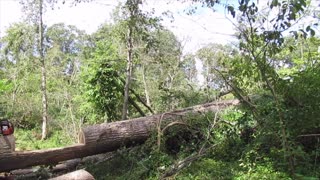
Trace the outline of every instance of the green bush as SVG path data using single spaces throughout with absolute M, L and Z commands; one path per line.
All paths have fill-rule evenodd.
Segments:
M 41 133 L 40 131 L 36 129 L 30 130 L 26 130 L 17 128 L 14 133 L 16 140 L 16 150 L 31 150 L 44 149 L 60 147 L 66 146 L 72 144 L 72 140 L 71 138 L 64 135 L 62 131 L 53 131 L 46 140 L 41 141 Z

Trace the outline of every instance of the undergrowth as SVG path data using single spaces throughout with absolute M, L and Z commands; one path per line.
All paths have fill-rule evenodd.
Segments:
M 158 148 L 158 134 L 156 132 L 142 145 L 131 148 L 123 148 L 117 151 L 113 159 L 99 164 L 87 164 L 86 169 L 97 179 L 193 179 L 203 180 L 208 179 L 235 179 L 239 180 L 254 179 L 309 179 L 307 180 L 319 179 L 320 175 L 320 169 L 314 159 L 304 160 L 303 166 L 297 162 L 295 177 L 291 177 L 285 166 L 283 155 L 280 149 L 272 144 L 268 139 L 263 139 L 259 138 L 255 131 L 247 131 L 255 124 L 250 122 L 253 118 L 240 110 L 232 109 L 220 114 L 210 114 L 186 117 L 183 121 L 187 125 L 176 125 L 171 127 L 167 127 L 161 138 L 161 146 Z M 307 159 L 314 156 L 304 153 L 299 154 Z M 162 124 L 163 130 L 169 124 Z M 315 149 L 314 153 L 319 153 L 319 149 Z
M 47 139 L 42 141 L 41 138 L 41 131 L 36 129 L 29 130 L 16 128 L 15 130 L 16 146 L 16 151 L 27 150 L 31 150 L 46 149 L 50 148 L 63 147 L 72 144 L 72 140 L 71 138 L 66 136 L 62 131 L 54 131 L 50 133 Z

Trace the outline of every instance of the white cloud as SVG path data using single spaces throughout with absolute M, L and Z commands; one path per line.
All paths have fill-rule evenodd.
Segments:
M 197 12 L 191 16 L 185 13 L 183 11 L 195 5 L 190 2 L 185 3 L 175 0 L 149 0 L 142 8 L 148 10 L 155 9 L 155 14 L 159 16 L 166 11 L 171 11 L 174 17 L 174 21 L 172 23 L 170 18 L 164 17 L 163 25 L 175 33 L 180 40 L 184 41 L 185 47 L 184 52 L 194 52 L 202 46 L 211 42 L 220 43 L 228 43 L 231 39 L 231 35 L 234 33 L 232 25 L 225 17 L 223 13 L 214 12 L 207 8 L 202 7 L 196 4 L 198 8 Z M 86 30 L 87 33 L 93 33 L 103 23 L 110 20 L 110 14 L 119 1 L 107 0 L 97 0 L 90 3 L 81 3 L 76 6 L 70 7 L 70 0 L 66 5 L 58 4 L 54 10 L 48 9 L 44 17 L 44 22 L 49 25 L 62 22 L 68 24 L 77 26 L 79 29 Z M 22 13 L 18 0 L 0 0 L 0 36 L 3 36 L 5 29 L 14 22 L 21 21 Z
M 20 21 L 20 17 L 22 16 L 21 10 L 20 12 L 19 2 L 14 0 L 0 0 L 0 37 L 4 35 L 5 29 L 9 27 L 12 23 Z
M 154 0 L 150 0 L 144 8 L 149 9 L 155 8 L 155 14 L 160 16 L 162 12 L 169 11 L 173 14 L 174 21 L 171 21 L 172 19 L 164 17 L 164 20 L 162 24 L 172 31 L 181 41 L 185 41 L 185 46 L 184 53 L 189 52 L 195 52 L 196 50 L 209 43 L 220 43 L 224 44 L 228 43 L 233 40 L 232 36 L 234 33 L 234 29 L 231 22 L 226 18 L 222 6 L 219 12 L 213 12 L 213 10 L 205 7 L 203 7 L 199 4 L 193 4 L 190 0 L 183 4 L 179 1 L 173 0 L 164 0 L 160 1 Z M 187 15 L 185 10 L 189 10 L 193 7 L 198 7 L 195 13 L 191 15 Z

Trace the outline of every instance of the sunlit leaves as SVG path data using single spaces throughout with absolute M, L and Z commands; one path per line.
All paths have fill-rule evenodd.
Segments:
M 120 115 L 118 110 L 115 108 L 120 108 L 123 88 L 120 78 L 123 78 L 118 75 L 123 66 L 119 68 L 119 64 L 125 63 L 119 58 L 116 47 L 111 44 L 105 36 L 105 39 L 102 39 L 96 42 L 96 46 L 92 53 L 92 57 L 84 65 L 82 75 L 84 81 L 84 85 L 83 83 L 85 93 L 84 97 L 91 103 L 92 103 L 96 111 L 100 116 L 109 120 L 116 120 L 120 119 Z

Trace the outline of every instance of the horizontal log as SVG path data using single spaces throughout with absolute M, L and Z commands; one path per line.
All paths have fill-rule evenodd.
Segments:
M 177 119 L 177 116 L 182 116 L 188 114 L 194 114 L 212 111 L 219 111 L 229 106 L 238 104 L 239 100 L 229 100 L 227 101 L 223 101 L 204 104 L 187 108 L 180 110 L 144 117 L 137 118 L 129 120 L 120 121 L 109 123 L 105 123 L 89 126 L 82 129 L 79 138 L 79 144 L 62 148 L 58 148 L 45 150 L 14 152 L 10 154 L 0 155 L 0 172 L 1 172 L 24 168 L 37 165 L 54 164 L 63 161 L 92 155 L 102 153 L 114 151 L 123 146 L 130 146 L 139 143 L 143 143 L 155 129 L 159 120 L 166 121 Z
M 10 172 L 10 176 L 14 177 L 14 179 L 38 179 L 39 177 L 39 172 L 52 175 L 51 177 L 56 177 L 66 173 L 74 171 L 85 164 L 89 163 L 92 164 L 97 164 L 112 158 L 116 154 L 113 152 L 108 152 L 110 153 L 99 154 L 82 158 L 80 158 L 64 161 L 57 165 L 52 167 L 41 168 L 34 168 L 22 169 L 14 170 Z M 0 174 L 0 178 L 1 180 L 1 176 Z

